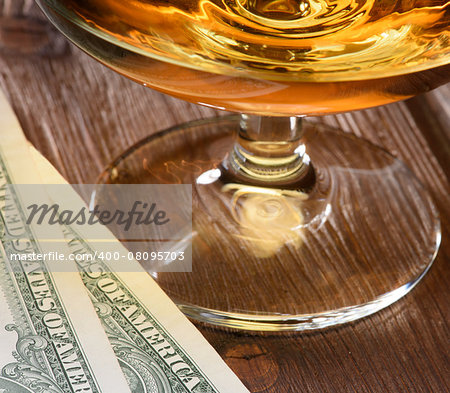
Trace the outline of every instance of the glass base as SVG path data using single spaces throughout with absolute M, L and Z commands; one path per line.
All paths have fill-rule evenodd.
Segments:
M 100 183 L 191 183 L 193 187 L 192 273 L 151 273 L 158 283 L 189 318 L 225 327 L 259 331 L 281 331 L 318 329 L 355 320 L 373 313 L 391 304 L 409 292 L 428 270 L 438 250 L 440 239 L 440 224 L 437 210 L 426 190 L 404 164 L 388 153 L 366 141 L 319 123 L 304 121 L 304 141 L 315 181 L 305 189 L 290 187 L 268 187 L 244 184 L 225 169 L 228 155 L 232 148 L 239 120 L 235 115 L 187 123 L 153 135 L 134 146 L 118 158 L 100 177 Z

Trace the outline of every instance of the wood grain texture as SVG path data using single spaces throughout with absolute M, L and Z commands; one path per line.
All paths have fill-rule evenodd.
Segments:
M 336 328 L 310 333 L 265 336 L 227 332 L 199 325 L 200 330 L 252 392 L 448 392 L 450 382 L 448 317 L 449 313 L 448 264 L 450 257 L 448 234 L 450 212 L 448 175 L 449 165 L 449 86 L 409 101 L 363 111 L 327 117 L 326 122 L 368 139 L 384 147 L 406 163 L 431 192 L 442 214 L 443 242 L 434 266 L 420 284 L 408 295 L 392 306 L 368 318 Z M 61 41 L 48 25 L 50 39 L 45 47 L 25 54 L 0 45 L 0 86 L 8 97 L 28 138 L 55 166 L 70 183 L 94 182 L 104 166 L 128 146 L 149 134 L 181 122 L 215 115 L 217 111 L 189 104 L 157 93 L 133 83 L 107 69 L 73 48 L 60 50 Z

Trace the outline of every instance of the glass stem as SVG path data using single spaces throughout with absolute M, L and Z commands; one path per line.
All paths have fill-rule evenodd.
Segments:
M 270 117 L 241 114 L 239 131 L 234 145 L 225 164 L 226 168 L 242 181 L 251 184 L 256 184 L 260 186 L 273 187 L 286 186 L 290 188 L 309 188 L 313 179 L 312 170 L 303 140 L 302 117 Z

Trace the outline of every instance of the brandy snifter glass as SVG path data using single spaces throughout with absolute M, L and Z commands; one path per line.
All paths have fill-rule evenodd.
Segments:
M 150 272 L 186 315 L 200 321 L 233 328 L 268 331 L 316 329 L 351 321 L 373 313 L 401 298 L 424 276 L 436 255 L 440 240 L 440 225 L 436 206 L 415 176 L 400 161 L 376 145 L 323 124 L 318 115 L 362 109 L 398 101 L 439 86 L 449 80 L 449 3 L 435 0 L 295 0 L 36 0 L 50 20 L 77 46 L 108 67 L 141 84 L 188 101 L 237 113 L 183 124 L 152 135 L 128 149 L 103 172 L 100 183 L 169 183 L 192 184 L 192 231 L 184 233 L 185 247 L 192 247 L 193 265 L 191 273 Z

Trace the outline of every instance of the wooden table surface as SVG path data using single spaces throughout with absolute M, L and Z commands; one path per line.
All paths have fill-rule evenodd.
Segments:
M 442 214 L 443 242 L 432 269 L 412 292 L 392 306 L 362 320 L 335 328 L 309 333 L 284 334 L 266 337 L 244 333 L 230 333 L 203 326 L 199 329 L 251 392 L 449 392 L 449 314 L 448 266 L 450 251 L 448 228 L 450 213 L 448 174 L 449 167 L 450 87 L 444 87 L 408 101 L 368 110 L 326 117 L 326 122 L 339 126 L 346 131 L 362 136 L 385 148 L 404 161 L 430 190 Z M 38 19 L 23 19 L 20 15 L 25 9 L 11 9 L 16 3 L 0 0 L 0 57 L 0 88 L 5 92 L 17 115 L 27 137 L 71 183 L 92 183 L 105 165 L 131 144 L 152 133 L 178 123 L 216 115 L 216 111 L 183 102 L 142 87 L 112 72 L 68 44 L 33 12 Z M 33 7 L 26 0 L 22 7 Z

